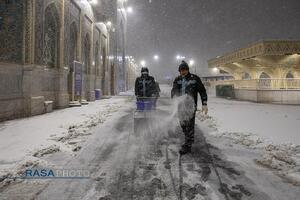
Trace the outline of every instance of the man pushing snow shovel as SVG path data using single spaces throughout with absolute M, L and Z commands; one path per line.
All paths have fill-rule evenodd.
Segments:
M 198 94 L 199 93 L 201 97 L 202 105 L 202 111 L 204 114 L 208 114 L 207 101 L 207 95 L 206 90 L 200 78 L 196 75 L 189 72 L 189 68 L 188 64 L 183 60 L 179 67 L 180 76 L 174 79 L 173 86 L 171 93 L 171 98 L 179 97 L 178 113 L 180 124 L 185 135 L 185 142 L 179 152 L 182 155 L 186 154 L 191 152 L 191 148 L 194 141 L 194 136 L 195 116 L 197 108 Z

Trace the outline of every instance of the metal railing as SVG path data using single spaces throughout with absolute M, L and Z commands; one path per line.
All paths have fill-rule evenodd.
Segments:
M 222 85 L 220 84 L 229 85 L 234 85 L 235 90 L 236 89 L 248 89 L 267 90 L 300 90 L 300 78 L 277 79 L 276 79 L 272 79 L 264 78 L 265 79 L 260 79 L 240 80 L 228 80 L 216 81 L 212 81 L 210 82 L 215 84 Z

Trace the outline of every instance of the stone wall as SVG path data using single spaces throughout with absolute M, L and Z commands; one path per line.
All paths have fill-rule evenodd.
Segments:
M 82 4 L 81 0 L 39 0 L 35 1 L 27 0 L 11 0 L 9 4 L 4 1 L 0 1 L 0 121 L 10 119 L 35 115 L 45 113 L 44 101 L 53 101 L 53 108 L 63 108 L 68 106 L 72 89 L 72 81 L 73 75 L 72 60 L 76 60 L 82 63 L 85 61 L 84 55 L 84 51 L 88 50 L 87 60 L 87 70 L 84 74 L 83 79 L 83 98 L 91 101 L 95 101 L 95 89 L 104 88 L 108 88 L 109 81 L 103 79 L 110 77 L 108 55 L 109 48 L 108 43 L 109 36 L 102 32 L 95 25 L 95 19 L 92 7 L 86 2 Z M 84 46 L 86 37 L 89 40 L 88 49 Z M 102 53 L 104 48 L 105 54 Z M 98 54 L 96 50 L 98 47 Z
M 241 100 L 251 101 L 261 103 L 286 104 L 297 105 L 300 105 L 300 90 L 251 90 L 239 89 L 235 89 L 235 95 L 236 99 Z
M 8 64 L 2 65 L 4 64 L 0 64 L 0 121 L 6 119 L 11 119 L 15 117 L 21 117 L 25 116 L 24 109 L 23 86 L 23 77 L 22 66 L 20 65 Z
M 248 101 L 260 103 L 266 103 L 296 105 L 300 105 L 300 90 L 267 90 L 245 89 L 234 89 L 234 91 L 235 99 L 244 101 Z M 205 85 L 207 92 L 209 96 L 216 96 L 216 87 L 217 83 L 213 83 L 207 84 Z
M 23 35 L 23 26 L 24 12 L 23 14 L 24 6 L 24 0 L 15 0 L 13 1 L 0 1 L 0 62 L 22 63 L 22 57 Z

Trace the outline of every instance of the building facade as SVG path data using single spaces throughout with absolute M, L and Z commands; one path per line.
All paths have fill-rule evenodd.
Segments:
M 7 0 L 0 2 L 0 120 L 37 115 L 45 112 L 45 102 L 52 102 L 54 108 L 62 108 L 69 107 L 69 101 L 80 100 L 95 101 L 95 90 L 101 90 L 103 95 L 114 95 L 126 87 L 118 87 L 118 81 L 126 83 L 125 76 L 119 75 L 119 68 L 126 71 L 125 46 L 125 29 L 120 29 L 120 24 L 126 24 L 126 18 L 118 12 L 121 0 L 98 0 L 96 4 L 88 0 Z M 117 44 L 122 36 L 122 45 Z M 75 71 L 75 62 L 80 70 Z M 78 94 L 74 94 L 76 90 L 80 90 Z M 121 54 L 123 59 L 118 58 Z M 80 84 L 76 85 L 79 79 Z
M 210 69 L 215 72 L 221 70 L 225 71 L 233 76 L 235 80 L 225 81 L 218 81 L 214 84 L 229 84 L 234 86 L 234 94 L 237 99 L 245 100 L 249 100 L 257 102 L 280 103 L 285 104 L 300 104 L 300 41 L 262 41 L 241 49 L 210 60 L 208 62 Z

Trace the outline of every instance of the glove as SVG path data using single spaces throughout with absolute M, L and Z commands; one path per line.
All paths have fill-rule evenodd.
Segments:
M 202 108 L 201 112 L 205 114 L 206 116 L 208 113 L 208 109 L 207 105 L 203 105 Z

